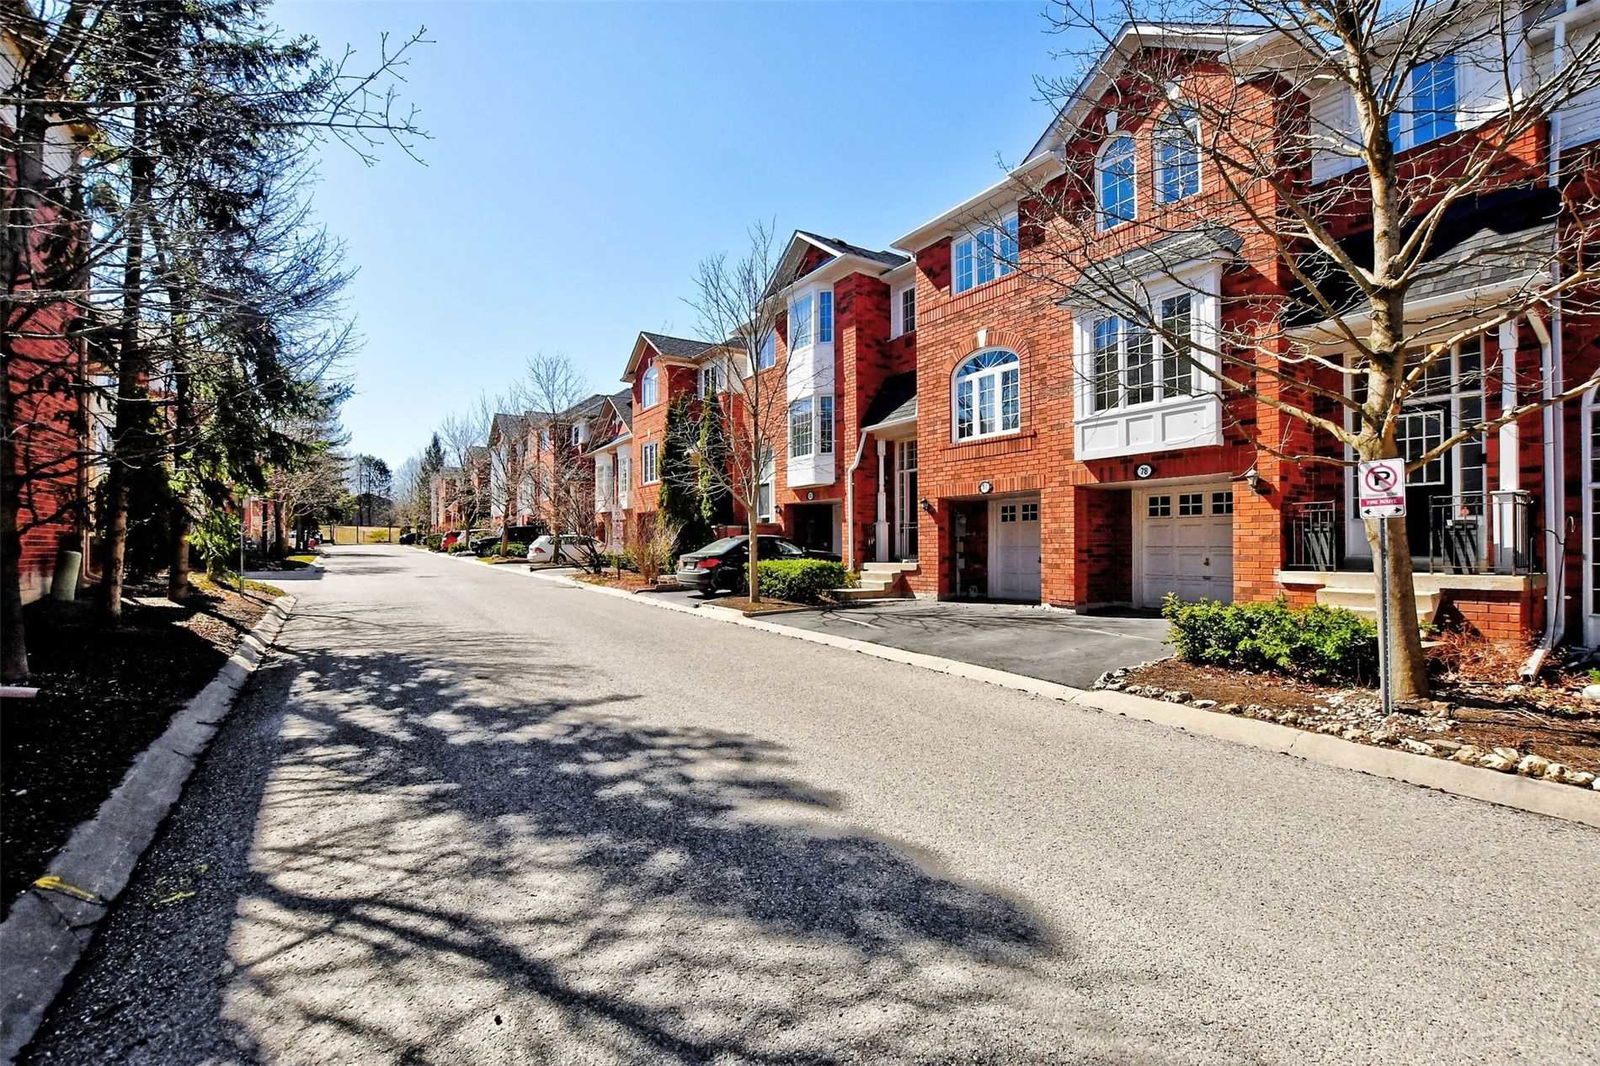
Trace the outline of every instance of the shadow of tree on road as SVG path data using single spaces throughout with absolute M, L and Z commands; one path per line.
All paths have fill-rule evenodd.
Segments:
M 84 1049 L 126 1063 L 684 1063 L 1169 1062 L 1088 1003 L 1087 985 L 1139 979 L 1081 967 L 1074 946 L 1000 893 L 947 876 L 933 857 L 849 826 L 839 796 L 799 781 L 782 746 L 737 731 L 653 724 L 631 712 L 640 693 L 597 694 L 536 640 L 511 647 L 417 618 L 321 610 L 298 616 L 299 646 L 345 649 L 279 657 L 232 721 L 89 959 L 87 979 L 58 1005 L 29 1062 L 83 1061 Z M 163 879 L 203 862 L 190 903 L 161 905 Z M 151 943 L 163 954 L 152 987 Z

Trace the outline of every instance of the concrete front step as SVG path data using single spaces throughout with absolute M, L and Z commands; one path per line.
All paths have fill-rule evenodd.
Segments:
M 893 575 L 917 569 L 919 564 L 915 561 L 883 562 L 863 562 L 861 569 L 864 575 L 869 573 Z
M 1339 607 L 1365 618 L 1376 619 L 1378 612 L 1378 596 L 1375 588 L 1325 586 L 1317 590 L 1316 599 L 1319 604 Z M 1419 625 L 1431 624 L 1439 608 L 1441 599 L 1441 592 L 1418 590 L 1415 594 Z

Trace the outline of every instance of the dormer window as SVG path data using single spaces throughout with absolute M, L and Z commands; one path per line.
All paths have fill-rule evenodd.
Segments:
M 1197 113 L 1190 107 L 1176 106 L 1165 115 L 1158 127 L 1156 137 L 1156 188 L 1158 202 L 1173 203 L 1198 193 L 1200 188 L 1199 171 L 1199 125 Z
M 1101 228 L 1108 229 L 1135 218 L 1134 151 L 1134 139 L 1126 134 L 1119 134 L 1112 137 L 1101 150 L 1096 170 L 1097 184 L 1096 196 Z
M 999 225 L 975 229 L 953 241 L 953 290 L 958 294 L 1015 272 L 1018 259 L 1018 216 L 1013 212 L 1003 218 Z
M 647 408 L 655 406 L 660 401 L 660 372 L 657 366 L 653 365 L 642 374 L 640 385 L 640 402 L 641 408 Z

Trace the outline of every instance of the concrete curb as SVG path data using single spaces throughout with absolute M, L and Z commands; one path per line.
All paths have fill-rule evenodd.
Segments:
M 1118 714 L 1264 750 L 1290 755 L 1321 765 L 1358 772 L 1600 828 L 1600 792 L 1451 762 L 1443 759 L 1347 741 L 1339 737 L 1110 690 L 1083 690 L 1036 678 L 851 638 L 763 622 L 727 608 L 683 606 L 552 575 L 533 576 L 720 622 L 742 626 L 1011 689 L 1089 709 Z
M 91 819 L 78 826 L 46 871 L 55 888 L 32 887 L 17 899 L 0 932 L 0 1066 L 9 1066 L 34 1032 L 159 829 L 244 684 L 278 636 L 296 599 L 287 593 L 276 600 L 206 687 L 173 716 L 165 732 L 138 756 L 119 785 Z

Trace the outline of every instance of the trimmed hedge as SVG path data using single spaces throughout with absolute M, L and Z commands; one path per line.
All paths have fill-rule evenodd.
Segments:
M 1191 663 L 1254 671 L 1274 671 L 1319 681 L 1370 683 L 1376 679 L 1378 642 L 1375 624 L 1348 611 L 1321 605 L 1292 609 L 1281 596 L 1273 602 L 1224 605 L 1215 601 L 1184 602 L 1169 594 L 1163 605 L 1163 614 L 1172 624 L 1171 642 L 1181 658 Z
M 427 536 L 425 540 L 425 544 L 428 550 L 437 552 L 441 550 L 443 538 L 443 534 L 435 533 Z
M 761 594 L 795 603 L 814 604 L 821 602 L 826 593 L 847 586 L 850 574 L 841 563 L 815 559 L 791 559 L 787 560 L 763 560 L 759 562 Z

